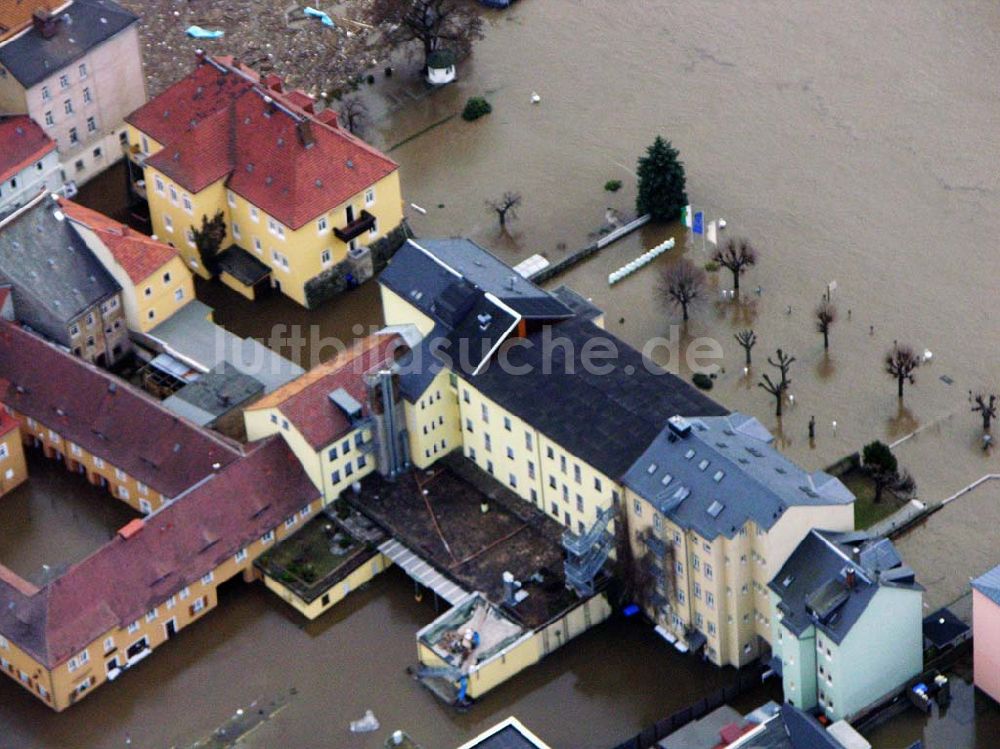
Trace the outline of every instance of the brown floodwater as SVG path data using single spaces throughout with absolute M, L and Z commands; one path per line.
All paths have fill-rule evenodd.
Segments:
M 66 471 L 62 464 L 47 460 L 38 450 L 27 450 L 29 480 L 12 492 L 0 498 L 0 563 L 36 585 L 42 585 L 69 566 L 81 560 L 110 540 L 119 529 L 140 514 L 102 489 L 90 485 L 83 476 Z
M 744 278 L 742 300 L 722 303 L 720 292 L 731 285 L 725 270 L 711 280 L 709 298 L 679 335 L 684 341 L 707 335 L 723 344 L 724 360 L 712 394 L 728 406 L 752 413 L 778 434 L 782 449 L 809 468 L 823 467 L 872 439 L 907 439 L 896 451 L 917 479 L 922 500 L 937 501 L 998 467 L 996 455 L 980 450 L 978 419 L 969 413 L 968 390 L 1000 386 L 995 355 L 1000 334 L 992 308 L 1000 262 L 990 243 L 1000 232 L 996 131 L 1000 121 L 1000 5 L 980 0 L 958 5 L 922 0 L 905 3 L 747 3 L 566 0 L 523 0 L 508 12 L 489 15 L 487 37 L 461 67 L 458 83 L 429 95 L 399 74 L 363 91 L 376 120 L 366 135 L 400 162 L 405 197 L 429 212 L 407 211 L 418 236 L 470 236 L 512 263 L 539 251 L 554 261 L 592 240 L 609 207 L 627 215 L 634 199 L 634 160 L 658 132 L 672 140 L 687 165 L 690 201 L 757 245 L 762 259 Z M 293 745 L 376 746 L 378 742 L 335 733 L 369 706 L 431 745 L 446 747 L 493 719 L 514 711 L 557 746 L 604 746 L 666 712 L 706 676 L 638 626 L 607 624 L 497 691 L 467 717 L 445 712 L 401 675 L 413 658 L 413 632 L 434 613 L 413 601 L 406 581 L 395 572 L 346 602 L 318 632 L 304 629 L 262 591 L 233 593 L 212 617 L 141 668 L 63 716 L 47 716 L 11 686 L 0 685 L 0 723 L 15 723 L 15 746 L 65 741 L 79 714 L 91 744 L 117 745 L 126 729 L 156 746 L 202 733 L 237 707 L 298 684 L 306 685 L 288 708 L 252 739 L 265 747 L 289 736 Z M 702 264 L 709 256 L 677 226 L 638 231 L 560 278 L 606 309 L 609 329 L 639 347 L 679 322 L 656 298 L 657 271 L 683 254 Z M 999 551 L 991 537 L 975 533 L 976 502 L 991 502 L 993 486 L 958 512 L 947 507 L 903 544 L 934 600 L 946 600 Z M 345 336 L 380 321 L 376 286 L 371 284 L 310 315 L 277 297 L 253 307 L 223 288 L 200 285 L 198 293 L 217 309 L 216 320 L 240 334 L 268 338 L 276 324 L 316 324 L 321 335 Z M 994 747 L 997 707 L 985 706 L 973 722 L 937 721 L 927 730 L 928 746 Z M 895 339 L 933 353 L 901 407 L 880 360 Z M 791 403 L 776 421 L 770 396 L 755 386 L 767 355 L 780 346 L 794 354 Z M 672 234 L 679 247 L 611 289 L 606 274 Z M 519 191 L 525 199 L 509 234 L 501 234 L 484 202 L 507 190 Z M 839 313 L 826 354 L 810 313 L 831 280 Z M 732 332 L 751 325 L 759 335 L 753 370 L 747 377 Z M 487 94 L 495 110 L 472 125 L 454 116 L 469 95 Z M 878 747 L 905 746 L 920 729 L 903 716 Z M 806 439 L 810 415 L 819 423 L 815 442 Z M 620 193 L 602 190 L 608 179 L 623 179 Z

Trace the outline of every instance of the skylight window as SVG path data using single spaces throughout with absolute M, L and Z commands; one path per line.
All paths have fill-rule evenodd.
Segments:
M 716 483 L 720 482 L 725 476 L 725 471 L 719 470 L 714 474 L 713 479 Z
M 721 503 L 715 499 L 707 509 L 708 514 L 713 518 L 718 518 L 725 506 Z
M 703 459 L 699 464 L 699 470 L 703 471 L 707 468 L 710 463 L 711 462 L 707 459 Z
M 695 449 L 689 449 L 685 454 L 685 458 L 689 460 L 694 457 L 695 453 Z
M 672 480 L 672 475 L 668 473 L 662 477 L 661 482 L 662 486 L 667 486 Z
M 657 465 L 656 463 L 652 463 L 648 466 L 647 470 L 647 474 L 651 475 L 655 473 L 657 469 Z

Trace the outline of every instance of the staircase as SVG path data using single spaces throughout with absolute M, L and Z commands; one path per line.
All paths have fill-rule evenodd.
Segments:
M 595 593 L 594 581 L 609 557 L 614 541 L 614 536 L 606 529 L 615 514 L 615 510 L 609 507 L 598 512 L 597 520 L 585 534 L 577 535 L 568 530 L 563 533 L 562 544 L 568 555 L 564 563 L 564 571 L 568 585 L 573 588 L 581 598 L 590 597 Z

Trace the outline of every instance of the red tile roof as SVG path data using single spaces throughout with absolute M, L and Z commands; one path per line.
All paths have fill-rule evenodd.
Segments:
M 8 180 L 26 167 L 39 160 L 48 153 L 56 148 L 55 142 L 29 117 L 25 115 L 6 117 L 0 117 L 0 182 Z
M 0 409 L 0 437 L 4 436 L 18 427 L 18 421 Z
M 166 264 L 178 256 L 177 250 L 162 242 L 153 239 L 97 212 L 66 199 L 60 199 L 59 204 L 63 211 L 70 219 L 91 229 L 108 249 L 116 261 L 126 272 L 131 280 L 137 284 L 147 279 L 158 271 Z
M 251 411 L 277 407 L 285 418 L 299 431 L 314 450 L 321 450 L 351 431 L 351 424 L 344 412 L 329 400 L 329 394 L 341 387 L 362 405 L 364 416 L 369 414 L 367 393 L 363 375 L 392 360 L 405 344 L 401 336 L 395 333 L 378 333 L 367 337 L 333 359 L 310 370 L 300 377 L 252 404 L 247 410 Z
M 225 466 L 237 460 L 241 453 L 238 445 L 175 415 L 147 394 L 7 321 L 0 321 L 0 401 L 22 414 L 51 429 L 166 497 L 175 497 L 212 472 L 215 464 Z
M 201 577 L 309 503 L 317 500 L 320 495 L 282 438 L 275 436 L 254 445 L 249 454 L 218 472 L 145 521 L 126 538 L 119 535 L 35 594 L 28 595 L 0 577 L 0 632 L 49 668 L 59 665 L 114 627 L 124 627 Z
M 257 74 L 229 58 L 202 58 L 192 73 L 128 116 L 125 120 L 163 145 L 163 149 L 147 159 L 147 163 L 193 193 L 228 175 L 228 187 L 293 230 L 337 207 L 396 170 L 399 166 L 385 155 L 339 127 L 334 116 L 312 114 L 314 100 L 302 91 L 279 92 L 280 84 L 270 87 L 261 83 Z

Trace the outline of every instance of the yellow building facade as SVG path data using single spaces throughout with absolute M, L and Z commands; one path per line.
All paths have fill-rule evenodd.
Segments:
M 19 423 L 5 411 L 0 411 L 0 497 L 12 491 L 22 484 L 28 477 L 27 466 L 23 449 Z

